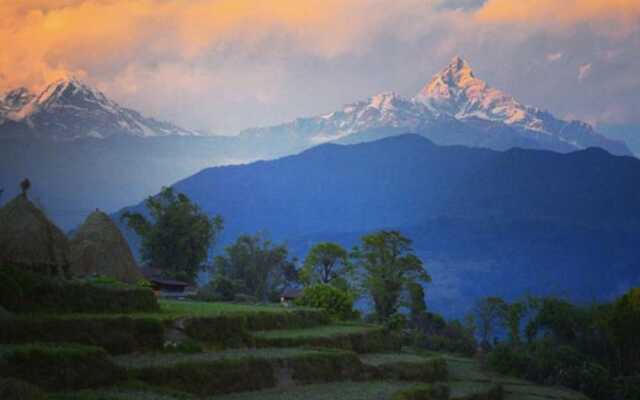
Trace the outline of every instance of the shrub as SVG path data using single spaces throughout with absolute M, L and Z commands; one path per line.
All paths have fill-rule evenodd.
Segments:
M 362 363 L 356 354 L 351 352 L 337 351 L 322 351 L 321 353 L 298 356 L 284 362 L 284 366 L 291 371 L 292 378 L 297 382 L 305 384 L 330 382 L 353 379 L 360 375 L 362 368 Z
M 116 288 L 109 284 L 96 284 L 45 277 L 35 273 L 12 267 L 0 267 L 0 304 L 10 311 L 20 312 L 91 313 L 120 312 L 143 312 L 160 310 L 157 299 L 151 290 L 132 287 L 120 284 Z
M 527 374 L 527 370 L 530 360 L 524 349 L 517 349 L 511 346 L 504 344 L 498 344 L 489 355 L 488 361 L 491 368 L 502 374 L 509 375 L 524 376 Z
M 0 378 L 0 399 L 25 400 L 45 400 L 47 397 L 40 389 L 26 382 L 13 378 Z
M 370 377 L 379 380 L 385 380 L 423 382 L 428 383 L 447 380 L 448 374 L 448 369 L 446 361 L 442 358 L 434 358 L 432 359 L 427 359 L 421 362 L 412 362 L 402 361 L 390 362 L 379 365 L 367 365 L 367 371 Z
M 407 318 L 403 314 L 399 313 L 395 313 L 390 316 L 384 323 L 385 328 L 391 331 L 400 332 L 407 326 L 408 322 Z
M 349 292 L 330 285 L 321 284 L 305 287 L 302 296 L 295 301 L 298 305 L 324 309 L 333 319 L 344 320 L 353 319 L 355 315 L 353 309 L 354 298 Z
M 225 316 L 194 318 L 190 318 L 185 321 L 185 331 L 189 337 L 225 347 L 241 347 L 252 343 L 252 338 L 248 333 L 246 319 L 244 315 L 223 315 Z
M 230 359 L 205 362 L 187 362 L 171 366 L 157 367 L 147 367 L 131 371 L 134 377 L 150 384 L 185 392 L 191 393 L 201 396 L 206 396 L 243 391 L 259 390 L 276 386 L 277 382 L 273 366 L 269 361 L 263 359 L 243 358 L 241 359 Z
M 550 342 L 542 341 L 523 347 L 514 348 L 504 345 L 497 346 L 489 355 L 489 366 L 501 373 L 511 374 L 543 384 L 560 385 L 582 392 L 595 399 L 609 399 L 613 390 L 609 377 L 609 373 L 607 369 L 589 359 L 570 346 L 557 346 Z
M 461 322 L 455 321 L 447 322 L 440 315 L 431 313 L 424 313 L 417 318 L 413 318 L 411 326 L 415 329 L 408 339 L 412 345 L 434 351 L 441 351 L 471 356 L 475 354 L 477 347 L 476 339 L 470 331 L 462 326 Z
M 150 319 L 138 319 L 123 317 L 121 318 L 95 318 L 61 319 L 49 318 L 27 319 L 20 318 L 6 321 L 0 331 L 0 343 L 11 343 L 16 344 L 33 342 L 70 343 L 76 343 L 101 347 L 113 354 L 119 354 L 137 351 L 155 350 L 162 349 L 164 337 L 164 327 L 161 321 Z
M 0 375 L 20 379 L 34 384 L 48 390 L 72 390 L 112 384 L 124 378 L 126 373 L 111 362 L 104 350 L 95 347 L 74 345 L 58 346 L 35 344 L 20 346 L 11 346 L 3 350 L 0 356 L 4 362 L 0 366 Z

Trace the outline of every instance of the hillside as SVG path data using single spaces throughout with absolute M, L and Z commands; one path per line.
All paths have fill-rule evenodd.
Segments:
M 512 297 L 526 292 L 564 294 L 579 301 L 612 296 L 640 279 L 635 267 L 640 217 L 637 206 L 640 196 L 640 189 L 635 183 L 640 177 L 640 160 L 629 157 L 615 157 L 595 148 L 568 154 L 518 149 L 502 152 L 456 146 L 441 147 L 417 135 L 405 135 L 364 144 L 344 146 L 331 144 L 319 146 L 298 155 L 267 162 L 262 161 L 246 165 L 210 168 L 177 183 L 174 188 L 185 193 L 208 212 L 221 214 L 226 220 L 222 243 L 235 239 L 239 234 L 267 230 L 275 240 L 287 241 L 298 255 L 304 255 L 310 243 L 320 240 L 336 240 L 348 246 L 354 245 L 360 235 L 371 230 L 393 227 L 407 233 L 435 278 L 429 291 L 430 302 L 439 310 L 451 314 L 462 313 L 477 296 L 490 293 Z M 453 307 L 450 299 L 460 297 Z

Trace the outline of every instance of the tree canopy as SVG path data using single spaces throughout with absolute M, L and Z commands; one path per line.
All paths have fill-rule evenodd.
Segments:
M 346 286 L 345 283 L 350 268 L 349 261 L 349 254 L 343 247 L 338 244 L 329 242 L 324 242 L 316 245 L 310 250 L 305 260 L 303 267 L 300 272 L 300 279 L 305 285 L 322 284 L 336 284 L 333 286 Z
M 402 292 L 407 290 L 409 283 L 430 282 L 431 278 L 424 268 L 422 261 L 415 255 L 411 246 L 411 240 L 405 237 L 398 231 L 392 231 L 382 230 L 362 237 L 360 246 L 355 248 L 352 255 L 360 269 L 365 272 L 364 285 L 366 290 L 373 300 L 377 317 L 381 320 L 385 321 L 398 310 Z
M 231 300 L 234 295 L 241 294 L 252 296 L 261 301 L 266 301 L 278 295 L 280 291 L 297 280 L 297 276 L 294 259 L 290 259 L 287 247 L 283 244 L 278 245 L 274 244 L 263 234 L 258 233 L 254 235 L 242 235 L 231 245 L 225 248 L 225 254 L 215 258 L 214 265 L 215 273 L 212 285 L 220 291 L 219 296 L 224 300 Z
M 205 213 L 185 195 L 181 193 L 175 193 L 172 188 L 166 187 L 158 195 L 147 198 L 145 205 L 150 217 L 137 213 L 125 212 L 122 217 L 128 224 L 142 239 L 142 259 L 154 267 L 160 269 L 165 276 L 176 279 L 183 279 L 193 283 L 199 270 L 203 269 L 208 258 L 209 251 L 223 227 L 223 222 L 220 216 L 210 217 Z

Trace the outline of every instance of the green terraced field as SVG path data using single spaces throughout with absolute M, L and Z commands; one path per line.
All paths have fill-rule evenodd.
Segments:
M 390 400 L 395 392 L 413 385 L 409 383 L 385 382 L 371 382 L 361 383 L 347 382 L 343 383 L 320 384 L 271 390 L 256 392 L 240 393 L 222 396 L 216 396 L 208 399 L 213 400 L 297 400 L 301 399 L 306 400 Z
M 372 325 L 350 324 L 338 324 L 336 325 L 328 325 L 307 329 L 278 330 L 268 331 L 263 331 L 252 333 L 256 338 L 269 339 L 302 339 L 327 338 L 344 335 L 365 333 L 381 329 L 380 328 Z
M 285 359 L 299 356 L 315 354 L 321 354 L 321 351 L 307 349 L 293 348 L 265 348 L 261 349 L 231 349 L 222 351 L 190 354 L 178 353 L 157 353 L 131 354 L 112 357 L 112 360 L 118 365 L 125 368 L 130 369 L 153 367 L 165 367 L 187 362 L 202 362 L 224 360 L 248 358 L 254 358 L 271 360 L 278 359 Z
M 264 313 L 294 313 L 300 311 L 321 311 L 310 308 L 297 307 L 295 308 L 286 308 L 279 305 L 267 305 L 259 304 L 255 305 L 228 303 L 218 303 L 191 301 L 167 300 L 159 300 L 160 311 L 156 312 L 121 313 L 100 313 L 102 314 L 88 313 L 48 314 L 35 314 L 24 316 L 20 316 L 20 318 L 45 318 L 68 319 L 80 319 L 84 318 L 91 319 L 128 317 L 131 318 L 147 318 L 163 320 L 170 320 L 185 317 L 195 318 L 200 317 L 210 317 L 226 315 L 230 315 Z
M 426 357 L 418 355 L 407 353 L 371 353 L 369 354 L 365 354 L 360 356 L 361 361 L 366 365 L 379 366 L 386 364 L 395 363 L 423 363 L 434 357 Z

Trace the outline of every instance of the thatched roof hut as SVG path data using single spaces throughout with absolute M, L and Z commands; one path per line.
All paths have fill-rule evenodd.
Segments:
M 24 192 L 0 208 L 0 264 L 12 265 L 27 268 L 33 271 L 49 275 L 63 275 L 69 268 L 69 244 L 64 233 L 52 223 L 40 209 L 33 204 Z
M 75 275 L 81 276 L 98 275 L 109 276 L 127 283 L 134 283 L 143 277 L 137 266 L 128 244 L 117 226 L 108 215 L 97 210 L 90 214 L 74 235 L 71 241 L 71 272 Z

